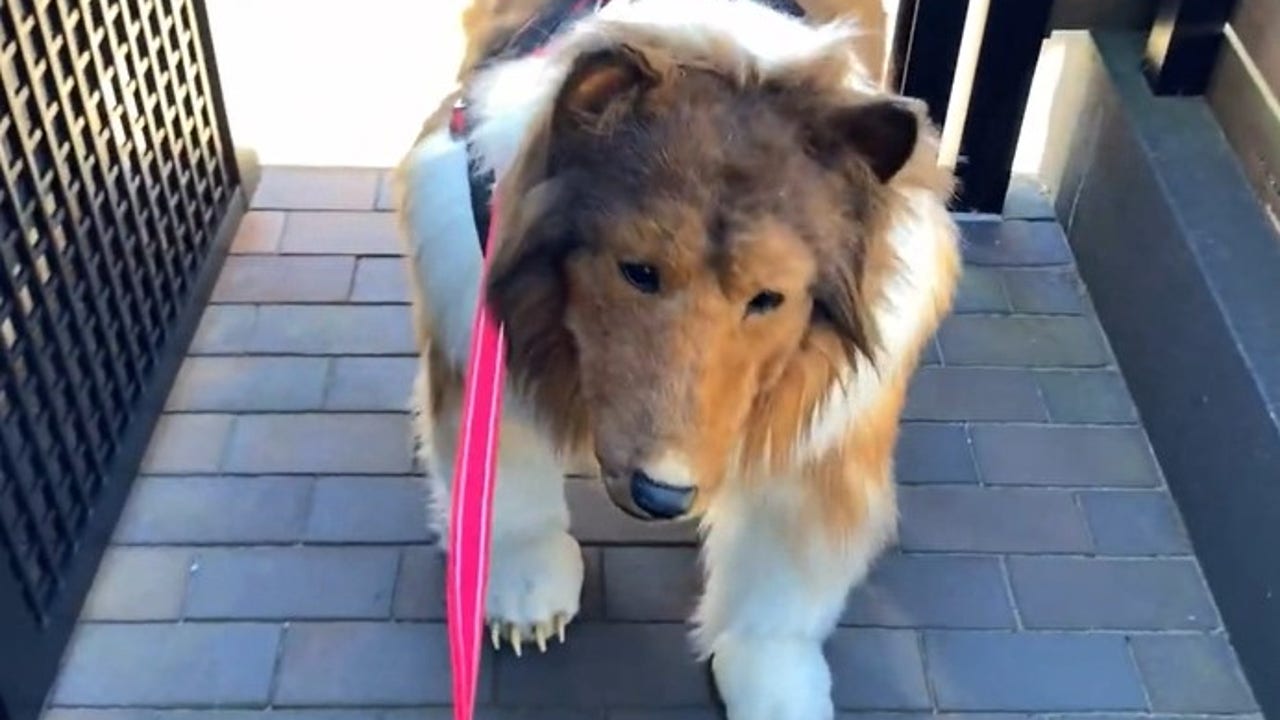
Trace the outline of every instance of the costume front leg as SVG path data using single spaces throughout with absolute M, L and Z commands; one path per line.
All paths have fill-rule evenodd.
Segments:
M 834 716 L 831 673 L 822 651 L 823 643 L 837 623 L 850 588 L 864 577 L 871 562 L 892 535 L 892 496 L 887 497 L 888 508 L 875 508 L 873 522 L 863 523 L 839 542 L 823 535 L 821 526 L 787 499 L 733 495 L 723 499 L 709 514 L 710 530 L 703 549 L 707 578 L 705 591 L 696 616 L 700 649 L 712 658 L 713 673 L 730 720 L 830 720 Z
M 579 543 L 569 533 L 569 515 L 564 492 L 564 472 L 560 462 L 530 422 L 523 417 L 509 390 L 498 454 L 497 484 L 494 493 L 493 524 L 486 606 L 486 615 L 495 649 L 507 641 L 519 655 L 528 641 L 544 650 L 549 638 L 565 639 L 565 626 L 578 614 L 584 567 Z M 448 536 L 450 486 L 453 475 L 453 455 L 458 433 L 457 413 L 451 413 L 438 419 L 433 429 L 431 459 L 427 462 L 433 520 L 443 548 Z

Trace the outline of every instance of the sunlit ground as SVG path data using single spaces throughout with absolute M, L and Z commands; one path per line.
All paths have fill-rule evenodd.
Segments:
M 395 164 L 413 139 L 423 119 L 450 89 L 463 44 L 458 15 L 468 0 L 207 0 L 229 119 L 237 144 L 256 150 L 262 164 L 386 167 Z M 1015 172 L 1032 175 L 1039 167 L 1047 124 L 1047 99 L 1060 75 L 1060 50 L 1051 42 L 1046 45 L 1015 162 Z M 897 0 L 886 0 L 890 12 Z

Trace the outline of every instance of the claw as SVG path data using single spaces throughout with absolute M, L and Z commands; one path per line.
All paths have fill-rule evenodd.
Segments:
M 549 626 L 545 623 L 540 623 L 535 626 L 534 630 L 535 640 L 540 652 L 545 654 L 547 647 L 547 639 L 549 632 Z
M 554 618 L 553 622 L 558 639 L 561 645 L 565 643 L 567 620 L 564 614 L 557 614 Z
M 510 642 L 517 657 L 522 656 L 522 643 L 521 632 L 519 628 L 513 625 L 510 629 Z
M 501 650 L 501 623 L 495 621 L 490 624 L 490 637 L 492 646 L 495 651 Z

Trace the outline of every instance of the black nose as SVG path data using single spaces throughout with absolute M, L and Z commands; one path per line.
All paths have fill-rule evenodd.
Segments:
M 652 478 L 642 471 L 636 470 L 631 474 L 630 481 L 631 498 L 637 507 L 658 519 L 672 519 L 683 515 L 690 509 L 694 495 L 694 488 L 678 487 L 662 483 Z

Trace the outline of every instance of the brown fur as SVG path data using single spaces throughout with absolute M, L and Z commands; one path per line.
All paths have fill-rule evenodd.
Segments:
M 743 70 L 733 48 L 712 48 L 702 57 L 674 54 L 664 39 L 633 31 L 608 43 L 621 50 L 586 54 L 571 71 L 555 109 L 541 120 L 496 194 L 508 200 L 494 211 L 501 234 L 490 274 L 489 299 L 508 330 L 510 371 L 532 399 L 562 450 L 577 458 L 595 451 L 608 471 L 623 472 L 674 450 L 689 460 L 699 490 L 697 510 L 704 510 L 727 479 L 747 483 L 781 475 L 805 483 L 806 513 L 839 536 L 857 527 L 866 514 L 867 493 L 885 491 L 908 377 L 924 342 L 948 307 L 959 259 L 942 252 L 943 285 L 934 300 L 938 316 L 926 319 L 912 347 L 889 358 L 880 352 L 870 309 L 883 301 L 882 284 L 896 262 L 886 239 L 896 199 L 878 173 L 887 161 L 895 184 L 949 195 L 952 178 L 935 166 L 936 138 L 921 109 L 912 107 L 922 139 L 908 158 L 880 157 L 900 139 L 845 82 L 845 66 L 836 54 L 766 80 Z M 794 449 L 833 383 L 858 357 L 873 359 L 886 382 L 841 443 L 819 458 L 799 462 Z M 476 0 L 466 15 L 470 46 L 460 76 L 466 78 L 479 52 L 530 15 L 543 0 Z M 431 353 L 432 400 L 437 412 L 455 411 L 461 373 Z M 658 267 L 663 287 L 657 295 L 644 295 L 619 275 L 619 262 L 644 262 Z M 833 12 L 881 14 L 879 0 L 809 0 Z M 786 299 L 771 313 L 747 316 L 747 303 L 761 291 L 778 292 Z M 426 127 L 440 127 L 451 98 Z M 421 317 L 420 337 L 430 335 Z

